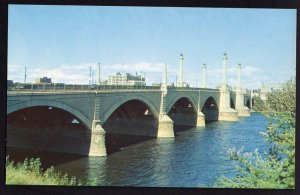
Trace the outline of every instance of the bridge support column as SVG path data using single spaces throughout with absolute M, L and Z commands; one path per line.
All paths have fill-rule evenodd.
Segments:
M 198 127 L 205 126 L 205 115 L 200 111 L 198 111 L 197 118 L 197 122 L 196 126 Z
M 157 137 L 175 137 L 174 132 L 173 126 L 173 122 L 171 118 L 168 115 L 164 114 L 159 117 L 158 130 Z
M 230 105 L 230 93 L 227 87 L 227 55 L 228 54 L 224 53 L 223 62 L 223 82 L 222 86 L 220 90 L 220 102 L 219 117 L 218 119 L 222 121 L 238 121 L 238 115 L 237 111 L 231 108 Z
M 230 93 L 226 86 L 222 86 L 222 87 L 220 90 L 220 103 L 219 118 L 217 118 L 221 121 L 238 121 L 238 112 L 230 107 Z
M 197 108 L 198 110 L 197 115 L 197 119 L 196 126 L 198 127 L 205 126 L 205 115 L 201 112 L 200 103 L 200 99 L 201 101 L 200 96 L 200 89 L 198 92 L 198 101 Z M 205 82 L 204 83 L 205 85 Z
M 236 92 L 236 109 L 238 113 L 238 116 L 247 117 L 251 115 L 250 112 L 250 111 L 244 104 L 244 94 L 241 89 L 238 89 Z
M 173 126 L 173 122 L 171 118 L 167 115 L 166 110 L 166 104 L 167 86 L 167 66 L 165 63 L 164 70 L 164 78 L 163 76 L 164 81 L 161 87 L 161 92 L 162 90 L 161 97 L 160 111 L 158 125 L 158 130 L 157 137 L 175 137 L 174 132 Z
M 87 155 L 92 156 L 107 156 L 105 142 L 105 132 L 99 120 L 94 120 L 93 123 L 91 133 L 91 138 L 89 154 Z
M 97 94 L 97 91 L 95 95 L 94 112 L 94 117 L 92 125 L 91 134 L 91 140 L 90 145 L 89 156 L 107 156 L 105 142 L 105 131 L 102 126 L 101 124 L 100 117 L 100 98 Z
M 236 92 L 236 109 L 238 112 L 238 116 L 250 116 L 250 111 L 244 104 L 244 95 L 243 91 L 241 87 L 241 64 L 239 64 L 238 67 L 238 84 Z

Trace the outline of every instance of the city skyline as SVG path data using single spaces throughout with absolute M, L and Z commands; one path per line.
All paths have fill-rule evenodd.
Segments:
M 237 86 L 237 64 L 242 63 L 241 83 L 243 87 L 252 88 L 259 88 L 262 82 L 283 82 L 295 75 L 296 61 L 296 10 L 270 9 L 187 8 L 144 7 L 49 6 L 9 5 L 8 34 L 8 79 L 16 81 L 24 81 L 24 69 L 27 68 L 27 82 L 34 82 L 35 78 L 44 76 L 51 77 L 53 82 L 60 82 L 80 84 L 89 84 L 89 67 L 92 66 L 94 71 L 94 82 L 97 77 L 97 63 L 101 63 L 101 80 L 107 80 L 109 76 L 118 72 L 145 75 L 147 84 L 158 83 L 162 81 L 163 64 L 168 63 L 168 83 L 176 82 L 178 75 L 179 56 L 182 52 L 184 57 L 183 72 L 183 80 L 193 86 L 202 87 L 202 65 L 206 64 L 206 79 L 207 87 L 214 87 L 222 84 L 222 58 L 225 51 L 228 56 L 228 85 Z

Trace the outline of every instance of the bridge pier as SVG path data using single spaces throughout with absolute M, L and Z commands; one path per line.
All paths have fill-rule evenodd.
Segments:
M 158 128 L 157 137 L 175 137 L 174 133 L 173 122 L 171 118 L 167 115 L 166 110 L 166 97 L 168 89 L 167 88 L 167 66 L 165 63 L 164 68 L 164 75 L 163 77 L 164 81 L 161 87 L 161 94 L 160 111 L 158 123 Z
M 200 111 L 198 111 L 197 115 L 197 119 L 196 126 L 199 127 L 204 126 L 205 128 L 205 115 Z
M 238 116 L 250 116 L 250 111 L 244 104 L 244 95 L 243 91 L 241 87 L 241 64 L 239 64 L 238 67 L 238 84 L 236 92 L 236 109 L 238 112 Z
M 92 123 L 91 136 L 90 148 L 88 156 L 107 156 L 105 142 L 105 131 L 102 126 L 101 124 L 100 117 L 100 98 L 96 91 L 94 102 L 94 118 Z
M 230 92 L 228 88 L 227 87 L 227 55 L 228 54 L 224 53 L 223 62 L 223 82 L 222 86 L 220 90 L 220 105 L 219 116 L 218 120 L 225 121 L 238 121 L 238 115 L 237 111 L 231 108 L 230 105 Z
M 204 126 L 205 128 L 205 115 L 201 112 L 200 103 L 201 96 L 200 95 L 200 89 L 198 92 L 198 96 L 197 111 L 197 119 L 196 126 L 199 127 Z M 204 87 L 206 87 L 205 84 L 205 79 L 203 80 L 204 84 Z M 205 71 L 206 66 L 203 67 L 205 67 L 204 70 Z M 203 76 L 205 77 L 205 73 Z
M 93 123 L 91 133 L 91 139 L 89 153 L 88 155 L 91 156 L 107 156 L 105 142 L 105 132 L 101 125 L 99 120 L 94 120 Z
M 159 117 L 158 128 L 158 130 L 157 137 L 175 137 L 174 132 L 173 126 L 173 122 L 171 118 L 168 115 L 164 114 Z
M 222 86 L 222 87 L 220 90 L 220 107 L 218 120 L 223 121 L 238 121 L 238 112 L 230 107 L 230 93 L 226 86 Z
M 238 116 L 245 117 L 249 117 L 251 115 L 250 112 L 249 108 L 245 106 L 244 107 L 243 101 L 244 103 L 244 95 L 242 91 L 241 90 L 237 90 L 236 95 L 236 109 L 238 113 Z

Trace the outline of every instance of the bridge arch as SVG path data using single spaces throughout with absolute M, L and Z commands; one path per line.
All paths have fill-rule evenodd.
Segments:
M 154 137 L 157 135 L 158 125 L 158 114 L 157 110 L 152 102 L 142 96 L 130 95 L 132 96 L 121 98 L 112 105 L 108 110 L 103 112 L 105 114 L 103 118 L 102 125 L 105 130 L 107 134 L 119 134 L 145 136 L 150 136 Z
M 169 105 L 169 108 L 167 109 L 167 113 L 169 117 L 173 120 L 174 124 L 174 125 L 185 126 L 196 126 L 197 120 L 197 111 L 196 104 L 192 101 L 194 100 L 185 96 L 177 96 L 177 98 L 173 99 Z
M 234 99 L 231 97 L 230 98 L 230 106 L 232 109 L 236 109 L 234 108 L 236 107 Z
M 215 95 L 216 94 L 208 94 L 203 96 L 202 94 L 200 97 L 201 99 L 200 104 L 200 108 L 203 109 L 203 108 L 207 102 L 208 99 L 211 98 L 213 99 L 217 107 L 219 108 L 219 104 L 218 99 Z
M 148 107 L 155 117 L 157 119 L 159 114 L 153 103 L 149 100 L 143 96 L 137 95 L 132 95 L 130 96 L 122 97 L 117 101 L 107 110 L 102 118 L 102 124 L 106 122 L 106 121 L 112 114 L 115 110 L 125 103 L 132 100 L 138 100 L 144 103 Z
M 81 122 L 91 130 L 92 126 L 92 121 L 86 116 L 81 112 L 75 108 L 64 103 L 59 102 L 55 100 L 48 100 L 48 99 L 43 101 L 41 100 L 37 100 L 23 101 L 12 105 L 7 107 L 7 115 L 8 115 L 14 112 L 27 108 L 39 106 L 55 107 L 61 109 L 70 113 L 77 117 Z
M 217 121 L 218 119 L 219 113 L 219 109 L 218 105 L 214 96 L 209 96 L 205 101 L 202 107 L 202 112 L 205 116 L 205 120 L 208 121 Z
M 177 96 L 170 101 L 170 103 L 168 103 L 166 109 L 166 113 L 169 113 L 170 111 L 177 101 L 183 98 L 186 98 L 191 104 L 191 105 L 196 112 L 197 110 L 197 106 L 196 108 L 197 103 L 191 98 L 190 98 L 185 95 L 179 95 Z
M 251 108 L 251 106 L 250 99 L 246 99 L 246 105 L 250 110 Z

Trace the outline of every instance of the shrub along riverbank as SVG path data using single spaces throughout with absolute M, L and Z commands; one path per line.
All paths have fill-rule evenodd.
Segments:
M 41 163 L 39 158 L 35 159 L 29 159 L 31 160 L 26 159 L 21 163 L 14 163 L 14 161 L 10 160 L 8 155 L 6 158 L 6 184 L 8 185 L 12 184 L 13 185 L 82 185 L 81 181 L 76 179 L 75 177 L 71 177 L 66 174 L 62 174 L 61 172 L 55 171 L 53 166 L 52 168 L 52 166 L 45 171 L 41 168 Z

